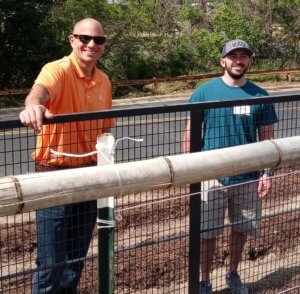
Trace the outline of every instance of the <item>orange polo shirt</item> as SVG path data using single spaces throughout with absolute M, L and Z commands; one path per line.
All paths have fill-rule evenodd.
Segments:
M 46 87 L 49 93 L 50 97 L 45 106 L 54 114 L 66 114 L 82 112 L 87 112 L 112 109 L 112 103 L 111 84 L 106 74 L 94 67 L 93 76 L 91 80 L 86 77 L 79 66 L 73 52 L 72 54 L 59 60 L 46 64 L 42 69 L 35 82 Z M 97 155 L 80 158 L 53 155 L 50 151 L 50 148 L 56 151 L 65 153 L 80 154 L 87 153 L 95 150 L 97 137 L 103 133 L 103 128 L 109 128 L 115 125 L 115 119 L 93 120 L 44 125 L 41 132 L 37 137 L 37 141 L 36 150 L 33 154 L 33 158 L 40 163 L 49 165 L 73 167 L 95 163 L 97 160 Z

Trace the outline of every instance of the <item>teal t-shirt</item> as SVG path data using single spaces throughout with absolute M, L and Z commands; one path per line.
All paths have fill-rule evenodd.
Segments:
M 245 144 L 257 142 L 257 127 L 276 123 L 278 120 L 273 104 L 269 104 L 247 105 L 236 106 L 204 110 L 203 146 L 203 150 L 209 150 Z M 268 94 L 265 90 L 261 88 L 249 81 L 247 81 L 243 87 L 233 87 L 225 84 L 222 78 L 216 78 L 204 84 L 197 88 L 190 98 L 189 102 L 204 102 L 246 99 L 261 96 L 267 96 Z M 239 183 L 258 179 L 259 173 L 257 172 L 250 173 L 218 179 L 222 184 L 227 185 Z

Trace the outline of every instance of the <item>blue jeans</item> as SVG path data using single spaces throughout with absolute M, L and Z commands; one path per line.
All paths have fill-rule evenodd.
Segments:
M 86 256 L 92 236 L 97 214 L 96 201 L 91 201 L 80 203 L 43 209 L 36 212 L 37 240 L 37 262 L 38 270 L 34 276 L 33 294 L 60 293 L 77 293 L 77 287 L 84 264 L 83 260 L 77 260 Z

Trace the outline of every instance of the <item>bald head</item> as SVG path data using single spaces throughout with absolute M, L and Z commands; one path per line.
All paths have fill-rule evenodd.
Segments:
M 79 65 L 83 70 L 87 77 L 92 77 L 93 68 L 97 61 L 102 55 L 105 49 L 105 40 L 104 31 L 101 24 L 96 20 L 92 18 L 87 18 L 81 20 L 75 24 L 73 32 L 69 37 L 70 44 L 73 49 L 73 53 L 75 56 Z
M 79 21 L 75 24 L 73 30 L 73 34 L 89 34 L 86 32 L 90 32 L 92 31 L 97 35 L 103 36 L 104 35 L 104 31 L 102 26 L 100 22 L 99 22 L 95 19 L 91 18 L 87 18 Z

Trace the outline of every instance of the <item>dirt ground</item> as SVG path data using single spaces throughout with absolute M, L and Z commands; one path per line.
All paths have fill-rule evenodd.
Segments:
M 115 247 L 120 250 L 128 246 L 158 239 L 162 237 L 171 237 L 170 241 L 157 243 L 147 246 L 143 246 L 115 254 L 115 293 L 188 293 L 188 260 L 189 240 L 187 236 L 189 227 L 189 197 L 173 197 L 180 195 L 184 196 L 189 190 L 185 187 L 180 189 L 143 194 L 118 201 L 117 206 L 118 214 L 122 215 L 122 220 L 117 222 Z M 284 291 L 300 285 L 300 192 L 300 176 L 296 173 L 283 177 L 279 176 L 273 180 L 273 186 L 272 195 L 267 198 L 264 203 L 264 212 L 266 217 L 262 222 L 262 229 L 261 236 L 257 239 L 248 239 L 243 253 L 240 273 L 248 284 L 250 293 L 300 293 L 300 287 L 288 292 Z M 14 222 L 0 223 L 1 278 L 13 273 L 35 268 L 34 262 L 36 250 L 34 218 L 25 218 L 20 222 Z M 224 294 L 230 293 L 225 285 L 224 278 L 228 261 L 228 238 L 229 228 L 226 228 L 223 236 L 218 239 L 217 253 L 213 263 L 212 281 L 215 293 Z M 1 293 L 31 293 L 32 273 L 0 281 Z M 87 260 L 80 286 L 80 293 L 96 293 L 97 269 L 97 263 L 96 259 Z M 276 174 L 298 171 L 300 167 L 287 167 Z M 96 235 L 89 255 L 96 254 Z M 139 206 L 126 210 L 120 210 L 134 205 Z M 141 205 L 149 202 L 153 203 L 147 206 Z M 168 198 L 173 198 L 168 201 L 159 201 Z M 274 212 L 279 215 L 273 217 Z M 177 238 L 180 233 L 182 238 Z

